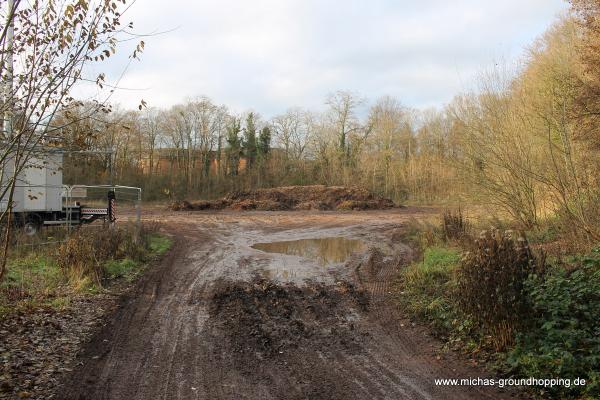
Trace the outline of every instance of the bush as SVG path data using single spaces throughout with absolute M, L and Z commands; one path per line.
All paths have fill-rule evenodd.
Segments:
M 448 210 L 445 211 L 442 216 L 442 230 L 445 240 L 454 240 L 461 241 L 470 237 L 471 226 L 464 216 L 460 208 L 455 212 Z
M 57 250 L 57 260 L 61 269 L 69 281 L 76 286 L 86 286 L 92 282 L 99 284 L 102 276 L 102 269 L 103 255 L 109 252 L 105 249 L 94 245 L 101 242 L 105 245 L 111 245 L 110 241 L 103 239 L 111 237 L 103 231 L 93 232 L 85 235 L 78 231 L 63 243 Z M 98 254 L 95 253 L 98 248 Z
M 517 337 L 517 344 L 508 356 L 508 363 L 522 376 L 557 377 L 574 379 L 578 377 L 586 379 L 587 385 L 583 387 L 555 388 L 552 393 L 557 396 L 571 395 L 576 396 L 584 395 L 595 399 L 600 395 L 600 251 L 596 250 L 590 256 L 582 258 L 577 269 L 570 271 L 557 267 L 544 276 L 534 276 L 526 282 L 526 289 L 531 297 L 533 311 L 529 315 L 533 320 L 532 325 Z
M 108 274 L 105 269 L 107 261 L 129 259 L 135 261 L 143 261 L 147 255 L 149 246 L 147 228 L 136 233 L 134 226 L 125 226 L 112 229 L 79 229 L 66 240 L 57 250 L 57 262 L 72 285 L 82 288 L 91 284 L 101 285 L 101 281 Z
M 456 300 L 460 307 L 476 321 L 490 336 L 497 351 L 502 350 L 513 344 L 514 335 L 522 320 L 529 317 L 529 306 L 527 293 L 524 289 L 525 282 L 530 275 L 543 268 L 543 259 L 537 259 L 530 250 L 527 241 L 524 237 L 514 238 L 510 230 L 504 233 L 495 230 L 485 232 L 475 241 L 472 251 L 466 253 L 457 272 L 457 285 Z
M 600 398 L 600 247 L 587 256 L 570 258 L 567 266 L 546 267 L 544 255 L 534 256 L 525 238 L 515 238 L 511 232 L 486 231 L 472 244 L 469 252 L 459 261 L 459 251 L 438 245 L 425 249 L 423 263 L 413 263 L 403 270 L 397 287 L 399 302 L 411 316 L 427 321 L 437 335 L 445 339 L 449 346 L 469 351 L 495 347 L 498 352 L 494 356 L 503 372 L 519 378 L 570 378 L 572 383 L 578 377 L 587 381 L 586 386 L 544 388 L 543 398 L 572 398 L 585 399 Z M 488 357 L 488 352 L 478 354 Z

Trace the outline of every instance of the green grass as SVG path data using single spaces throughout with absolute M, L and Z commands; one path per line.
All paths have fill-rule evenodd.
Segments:
M 31 252 L 27 254 L 19 254 L 10 259 L 7 266 L 7 272 L 4 279 L 0 284 L 0 318 L 14 312 L 42 307 L 47 307 L 57 310 L 63 310 L 70 307 L 72 296 L 77 293 L 95 294 L 103 291 L 102 287 L 86 276 L 74 282 L 70 282 L 65 272 L 60 267 L 54 256 L 55 252 L 50 248 L 45 248 L 44 253 L 36 252 Z M 121 259 L 106 261 L 103 265 L 103 276 L 112 280 L 121 278 L 131 282 L 142 273 L 146 262 L 165 254 L 174 242 L 170 237 L 155 233 L 146 237 L 145 254 L 141 256 L 141 261 L 128 257 Z
M 47 295 L 57 290 L 59 286 L 65 284 L 65 280 L 56 262 L 52 257 L 36 253 L 32 253 L 23 257 L 9 260 L 7 268 L 7 274 L 1 285 L 4 288 L 18 289 L 24 293 L 41 293 Z
M 123 277 L 129 280 L 131 280 L 140 272 L 142 264 L 136 261 L 129 258 L 127 258 L 120 260 L 111 260 L 106 263 L 104 267 L 105 272 L 109 278 L 114 279 Z
M 35 253 L 31 253 L 25 256 L 10 259 L 7 266 L 7 273 L 0 287 L 2 291 L 0 295 L 0 318 L 18 312 L 44 307 L 60 310 L 67 308 L 70 304 L 70 299 L 62 295 L 67 289 L 67 282 L 56 262 L 51 256 Z
M 402 271 L 398 284 L 399 301 L 405 310 L 412 316 L 427 322 L 439 336 L 446 337 L 455 329 L 455 325 L 463 322 L 452 302 L 450 296 L 453 291 L 453 274 L 462 256 L 457 248 L 437 246 L 428 248 L 424 251 L 423 262 L 415 262 Z
M 174 241 L 169 237 L 164 235 L 158 234 L 153 234 L 148 237 L 148 244 L 150 251 L 153 255 L 160 256 L 167 252 L 171 247 Z
M 430 247 L 425 250 L 422 262 L 416 262 L 410 265 L 402 274 L 408 290 L 413 291 L 417 294 L 423 294 L 432 295 L 441 294 L 442 287 L 450 281 L 452 273 L 460 260 L 460 253 L 457 249 L 441 247 Z
M 422 267 L 425 270 L 448 270 L 457 265 L 461 257 L 460 250 L 455 248 L 443 247 L 430 247 L 424 252 Z

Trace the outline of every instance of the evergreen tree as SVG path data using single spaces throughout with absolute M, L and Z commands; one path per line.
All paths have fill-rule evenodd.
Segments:
M 258 140 L 257 149 L 258 158 L 262 160 L 266 159 L 270 151 L 271 137 L 271 133 L 270 128 L 266 125 L 260 132 Z
M 226 150 L 226 155 L 229 173 L 229 174 L 233 176 L 237 176 L 238 172 L 239 162 L 242 151 L 242 145 L 239 134 L 241 130 L 240 122 L 237 118 L 233 118 L 231 124 L 227 129 L 227 134 L 226 141 L 228 146 Z
M 247 117 L 246 122 L 246 126 L 244 130 L 244 136 L 243 149 L 247 162 L 248 168 L 252 167 L 256 158 L 257 154 L 256 131 L 255 120 L 255 116 L 253 112 L 250 112 Z

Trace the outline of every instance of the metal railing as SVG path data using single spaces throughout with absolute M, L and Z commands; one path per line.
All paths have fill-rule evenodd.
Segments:
M 82 199 L 81 203 L 84 208 L 89 207 L 108 208 L 108 192 L 113 191 L 116 197 L 117 207 L 125 203 L 133 204 L 134 210 L 136 236 L 141 230 L 141 211 L 142 189 L 138 187 L 115 185 L 17 185 L 16 187 L 27 189 L 61 189 L 62 207 L 65 212 L 63 223 L 51 224 L 46 228 L 51 235 L 47 238 L 33 238 L 15 243 L 17 247 L 43 246 L 62 243 L 67 240 L 75 226 L 80 225 L 79 222 L 74 220 L 73 209 L 76 205 L 76 201 Z M 74 197 L 77 191 L 83 191 L 85 192 L 85 196 L 78 195 Z M 106 225 L 89 224 L 91 229 L 95 226 L 102 227 Z M 59 240 L 47 240 L 54 236 Z M 28 212 L 35 213 L 35 211 L 29 211 L 25 210 L 22 212 Z
M 96 199 L 99 201 L 104 201 L 106 206 L 107 197 L 107 193 L 112 190 L 115 194 L 117 201 L 121 200 L 130 201 L 135 205 L 136 224 L 139 226 L 141 223 L 141 211 L 142 189 L 138 187 L 115 185 L 63 185 L 65 191 L 66 189 L 67 196 L 63 196 L 66 200 L 68 206 L 74 204 L 72 203 L 73 197 L 73 190 L 82 189 L 99 189 L 103 190 L 104 197 Z M 67 207 L 67 211 L 71 208 Z

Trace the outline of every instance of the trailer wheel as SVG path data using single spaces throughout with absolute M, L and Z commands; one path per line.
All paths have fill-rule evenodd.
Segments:
M 23 230 L 26 236 L 33 236 L 37 234 L 41 227 L 41 219 L 36 215 L 30 215 L 25 222 L 23 226 Z

